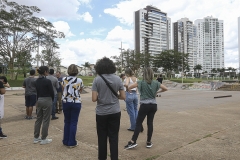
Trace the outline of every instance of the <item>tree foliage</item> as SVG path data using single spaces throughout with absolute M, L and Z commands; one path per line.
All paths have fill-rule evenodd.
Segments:
M 40 45 L 44 46 L 49 44 L 57 46 L 57 44 L 54 39 L 64 37 L 64 34 L 56 31 L 51 23 L 33 15 L 40 12 L 39 8 L 35 6 L 30 6 L 20 5 L 15 2 L 9 2 L 6 0 L 2 0 L 2 4 L 0 4 L 0 55 L 8 65 L 11 73 L 11 79 L 13 79 L 14 67 L 14 61 L 17 56 L 19 60 L 19 56 L 24 55 L 21 53 L 28 53 L 36 50 Z
M 118 72 L 120 73 L 125 70 L 125 68 L 129 67 L 134 71 L 136 76 L 138 77 L 140 72 L 141 72 L 141 68 L 145 66 L 149 66 L 151 62 L 151 60 L 149 54 L 142 53 L 138 53 L 133 50 L 132 50 L 129 49 L 122 52 L 122 56 L 121 54 L 118 56 L 112 56 L 111 58 L 113 59 L 116 66 Z
M 158 68 L 162 67 L 164 72 L 171 73 L 169 72 L 174 72 L 179 73 L 179 71 L 183 71 L 184 72 L 189 71 L 188 58 L 188 54 L 184 53 L 182 53 L 172 50 L 166 50 L 162 52 L 158 54 L 157 54 L 154 56 L 153 65 L 154 66 L 157 68 Z

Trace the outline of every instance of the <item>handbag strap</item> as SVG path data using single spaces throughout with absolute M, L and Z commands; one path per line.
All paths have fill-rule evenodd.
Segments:
M 112 87 L 110 85 L 108 81 L 101 75 L 99 75 L 105 82 L 108 87 L 117 98 L 118 98 L 118 93 L 117 95 L 116 91 L 114 91 Z

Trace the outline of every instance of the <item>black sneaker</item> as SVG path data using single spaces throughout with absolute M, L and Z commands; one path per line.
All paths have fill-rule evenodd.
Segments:
M 33 119 L 33 116 L 29 116 L 28 119 L 29 120 Z
M 59 118 L 57 117 L 52 117 L 51 120 L 55 120 Z
M 7 135 L 4 135 L 1 131 L 0 136 L 0 138 L 7 138 Z
M 146 144 L 146 148 L 151 148 L 153 145 L 153 143 L 151 142 L 147 142 Z
M 129 149 L 133 148 L 137 146 L 136 142 L 132 143 L 130 140 L 127 145 L 123 148 L 128 149 Z

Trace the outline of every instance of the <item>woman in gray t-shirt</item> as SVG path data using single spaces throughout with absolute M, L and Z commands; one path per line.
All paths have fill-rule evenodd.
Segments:
M 120 110 L 119 99 L 125 100 L 125 93 L 124 88 L 122 82 L 120 78 L 114 74 L 116 71 L 116 67 L 111 59 L 105 57 L 99 60 L 98 60 L 95 66 L 96 73 L 99 75 L 94 79 L 92 87 L 92 101 L 97 102 L 96 111 L 96 122 L 97 126 L 98 144 L 98 159 L 107 159 L 107 140 L 109 137 L 110 147 L 110 154 L 112 160 L 118 160 L 118 136 L 120 124 L 120 120 L 121 114 Z M 107 83 L 109 83 L 114 92 L 119 93 L 117 97 L 106 84 L 102 77 L 106 79 Z

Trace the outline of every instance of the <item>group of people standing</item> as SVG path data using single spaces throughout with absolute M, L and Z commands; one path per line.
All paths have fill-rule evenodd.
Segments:
M 146 147 L 151 148 L 153 144 L 151 140 L 153 132 L 153 124 L 154 116 L 157 110 L 157 104 L 156 97 L 158 93 L 167 91 L 166 87 L 154 79 L 153 70 L 146 66 L 143 71 L 143 79 L 139 80 L 135 77 L 134 72 L 129 68 L 125 68 L 125 79 L 123 75 L 119 76 L 116 75 L 116 67 L 112 60 L 104 56 L 102 59 L 98 60 L 95 66 L 95 70 L 98 76 L 94 80 L 92 86 L 92 101 L 97 102 L 96 107 L 96 125 L 98 140 L 98 160 L 107 160 L 107 144 L 108 138 L 110 145 L 110 155 L 112 160 L 118 160 L 118 149 L 119 133 L 121 114 L 120 104 L 119 100 L 124 100 L 126 104 L 126 108 L 130 121 L 130 127 L 126 130 L 133 131 L 132 137 L 124 148 L 128 150 L 137 146 L 137 140 L 140 132 L 144 131 L 142 124 L 146 116 L 147 118 L 147 136 Z M 34 128 L 34 143 L 47 144 L 52 142 L 52 139 L 47 138 L 48 136 L 48 129 L 50 121 L 50 117 L 52 114 L 52 120 L 57 119 L 55 112 L 60 113 L 63 109 L 64 121 L 63 145 L 70 147 L 74 147 L 78 145 L 76 138 L 77 127 L 80 111 L 82 107 L 80 94 L 84 86 L 82 79 L 77 77 L 78 73 L 78 69 L 76 65 L 72 64 L 68 68 L 68 76 L 61 78 L 60 72 L 57 72 L 58 79 L 53 76 L 54 71 L 53 71 L 46 66 L 39 67 L 38 72 L 39 76 L 35 81 L 34 79 L 35 71 L 30 71 L 30 77 L 24 80 L 23 86 L 26 90 L 26 94 L 25 98 L 26 102 L 26 118 L 31 120 L 33 107 L 36 102 L 37 116 Z M 63 106 L 55 109 L 53 104 L 59 99 Z M 140 95 L 140 99 L 138 99 L 138 91 Z M 138 103 L 140 103 L 139 111 L 138 108 Z M 0 83 L 0 92 L 1 90 L 1 81 Z
M 81 79 L 76 77 L 78 74 L 78 69 L 76 65 L 72 64 L 68 68 L 68 76 L 65 77 L 61 77 L 61 72 L 57 71 L 56 74 L 56 78 L 54 75 L 54 70 L 50 69 L 46 66 L 42 66 L 37 69 L 39 75 L 38 79 L 34 77 L 35 73 L 35 69 L 30 71 L 30 76 L 24 80 L 23 84 L 23 88 L 25 88 L 25 93 L 26 119 L 33 119 L 32 114 L 33 106 L 37 105 L 36 106 L 36 112 L 37 116 L 34 128 L 34 138 L 33 143 L 47 144 L 52 142 L 52 139 L 47 138 L 50 119 L 53 120 L 59 119 L 58 118 L 55 113 L 61 114 L 63 110 L 64 116 L 64 127 L 63 144 L 69 147 L 74 147 L 78 145 L 75 137 L 77 128 L 78 117 L 81 109 L 81 102 L 80 93 L 83 87 L 83 83 Z

